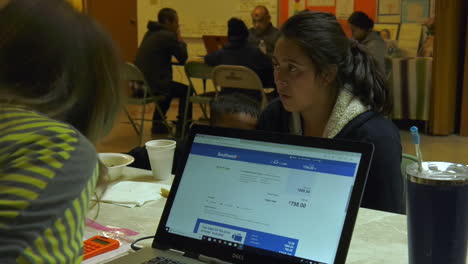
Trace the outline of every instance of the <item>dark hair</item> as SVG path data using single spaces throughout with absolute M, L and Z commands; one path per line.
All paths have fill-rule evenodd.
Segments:
M 88 17 L 75 10 L 66 0 L 15 0 L 9 2 L 0 12 L 0 103 L 25 106 L 53 118 L 70 123 L 91 140 L 96 141 L 110 132 L 121 106 L 123 99 L 120 87 L 120 63 L 112 41 L 97 24 Z
M 372 30 L 374 26 L 374 21 L 365 13 L 361 11 L 357 11 L 352 13 L 348 20 L 349 23 L 362 29 L 368 31 Z
M 171 23 L 174 21 L 177 16 L 177 12 L 174 9 L 170 8 L 163 8 L 159 11 L 158 16 L 158 22 L 162 24 Z
M 250 96 L 240 93 L 231 93 L 227 94 L 220 95 L 214 100 L 210 104 L 210 110 L 211 122 L 214 123 L 224 114 L 236 114 L 243 113 L 251 116 L 258 119 L 261 111 L 259 102 Z
M 360 99 L 362 103 L 370 107 L 374 111 L 386 114 L 391 110 L 391 99 L 388 91 L 384 85 L 384 78 L 383 74 L 379 69 L 376 60 L 366 51 L 365 47 L 352 40 L 348 39 L 341 26 L 333 15 L 327 13 L 304 11 L 288 19 L 282 27 L 280 32 L 283 37 L 293 41 L 302 49 L 316 68 L 317 74 L 321 74 L 326 70 L 336 67 L 336 78 L 335 83 L 338 88 L 348 89 L 356 96 Z
M 243 20 L 236 18 L 231 18 L 228 22 L 228 37 L 229 41 L 234 42 L 243 42 L 247 40 L 249 35 L 248 29 Z

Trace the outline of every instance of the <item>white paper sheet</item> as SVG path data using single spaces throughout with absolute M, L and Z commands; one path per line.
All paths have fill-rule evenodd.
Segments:
M 161 192 L 161 188 L 170 189 L 170 185 L 144 182 L 122 181 L 108 187 L 106 191 L 101 198 L 101 202 L 105 202 L 132 208 L 136 206 L 143 206 L 146 202 L 153 201 L 157 200 L 162 198 Z

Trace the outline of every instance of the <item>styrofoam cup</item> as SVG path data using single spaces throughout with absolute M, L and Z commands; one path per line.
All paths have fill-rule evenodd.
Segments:
M 177 143 L 173 140 L 160 139 L 162 140 L 154 140 L 146 142 L 145 145 L 147 150 L 152 171 L 154 177 L 158 180 L 166 180 L 171 176 L 172 172 L 172 166 L 176 144 Z

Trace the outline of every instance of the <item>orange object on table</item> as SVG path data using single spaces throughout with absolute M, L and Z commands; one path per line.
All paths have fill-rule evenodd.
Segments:
M 93 237 L 88 239 L 84 241 L 84 253 L 83 260 L 111 251 L 120 247 L 120 242 L 117 240 L 110 238 L 109 238 L 102 236 L 95 236 Z

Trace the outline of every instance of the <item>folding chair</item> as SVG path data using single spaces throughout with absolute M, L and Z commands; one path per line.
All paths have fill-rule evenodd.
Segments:
M 167 127 L 170 132 L 171 136 L 174 136 L 172 130 L 170 126 L 167 122 L 165 115 L 160 107 L 158 103 L 160 100 L 164 99 L 164 96 L 158 96 L 152 95 L 148 84 L 141 71 L 133 64 L 128 62 L 124 64 L 122 77 L 124 81 L 134 81 L 142 83 L 141 88 L 143 89 L 141 98 L 135 97 L 130 96 L 127 100 L 127 104 L 135 105 L 139 105 L 142 107 L 141 116 L 138 118 L 132 118 L 132 117 L 125 106 L 124 110 L 130 122 L 138 136 L 138 146 L 141 146 L 144 129 L 144 121 L 154 121 L 151 119 L 145 119 L 146 105 L 153 103 L 155 104 L 155 111 L 159 111 L 158 112 L 162 118 L 162 123 Z M 136 121 L 140 121 L 138 125 Z
M 190 103 L 195 103 L 200 105 L 203 114 L 203 118 L 208 120 L 209 118 L 206 106 L 215 98 L 217 94 L 217 90 L 210 92 L 206 93 L 206 80 L 210 80 L 213 68 L 202 62 L 191 61 L 186 63 L 184 67 L 185 71 L 189 84 L 189 88 L 187 91 L 187 97 L 184 116 L 183 119 L 183 125 L 181 137 L 185 136 L 186 128 L 188 123 L 194 120 L 187 120 L 188 108 Z M 193 79 L 201 79 L 203 83 L 203 88 L 204 94 L 199 94 L 197 93 L 193 83 Z
M 216 89 L 221 89 L 221 87 L 237 88 L 258 91 L 261 97 L 261 109 L 264 109 L 268 103 L 261 80 L 256 73 L 252 70 L 248 68 L 243 66 L 225 65 L 220 65 L 213 68 L 212 78 Z

